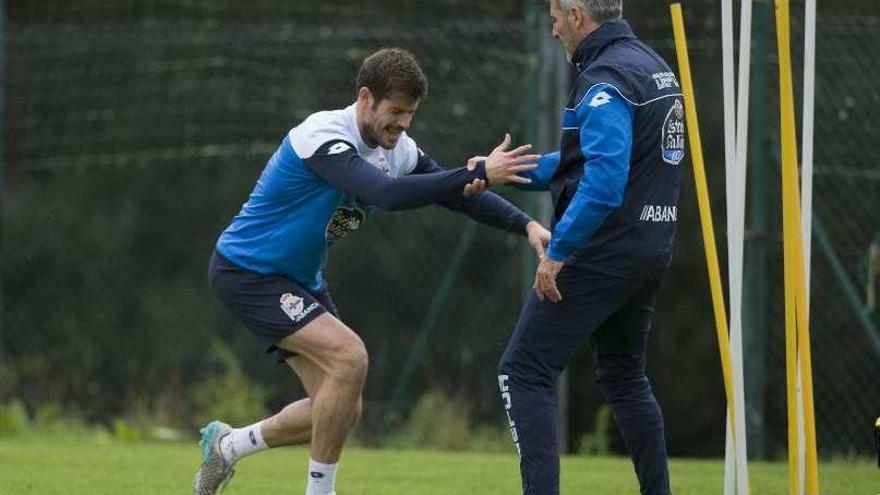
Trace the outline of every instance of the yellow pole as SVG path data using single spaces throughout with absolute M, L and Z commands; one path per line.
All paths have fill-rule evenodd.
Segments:
M 788 0 L 776 0 L 777 47 L 779 55 L 783 217 L 785 297 L 786 360 L 789 466 L 789 490 L 791 495 L 798 495 L 797 423 L 796 394 L 797 361 L 799 357 L 803 390 L 803 408 L 806 448 L 807 495 L 818 495 L 818 468 L 812 383 L 809 325 L 807 316 L 801 219 L 798 195 L 798 164 L 790 48 L 790 21 Z
M 809 320 L 807 315 L 804 266 L 804 258 L 801 234 L 797 236 L 793 241 L 797 244 L 793 248 L 797 279 L 796 292 L 796 306 L 799 361 L 802 381 L 803 413 L 805 433 L 806 467 L 806 495 L 819 495 L 818 461 L 812 376 Z M 796 233 L 800 234 L 801 230 L 798 196 L 795 194 Z
M 728 326 L 713 227 L 712 217 L 703 158 L 700 134 L 689 61 L 683 16 L 680 3 L 670 5 L 677 55 L 684 98 L 689 140 L 691 149 L 695 183 L 700 214 L 700 218 L 709 276 L 712 301 L 720 352 L 724 385 L 727 401 L 728 415 L 732 425 L 734 422 L 732 372 L 728 332 Z
M 792 267 L 794 271 L 794 289 L 798 362 L 801 378 L 805 453 L 806 495 L 819 495 L 818 463 L 812 376 L 809 320 L 807 309 L 806 284 L 800 201 L 797 191 L 798 184 L 797 150 L 796 146 L 791 152 L 794 159 L 794 166 L 783 172 L 783 180 L 791 184 L 795 191 L 789 211 L 793 211 L 791 243 L 793 243 L 789 252 L 792 257 Z M 794 111 L 792 105 L 789 118 L 794 132 Z
M 784 71 L 784 65 L 791 62 L 785 55 L 791 53 L 785 49 L 788 45 L 788 3 L 784 0 L 776 0 L 777 43 L 779 56 L 780 78 L 782 180 L 784 271 L 784 286 L 786 362 L 787 405 L 789 475 L 789 495 L 798 495 L 798 471 L 796 414 L 796 355 L 796 318 L 793 258 L 791 252 L 793 244 L 790 238 L 793 234 L 791 224 L 794 214 L 791 208 L 794 192 L 786 174 L 795 159 L 792 155 L 792 144 L 788 142 L 793 140 L 794 126 L 788 109 L 793 109 L 793 97 L 783 89 L 791 85 L 791 71 Z

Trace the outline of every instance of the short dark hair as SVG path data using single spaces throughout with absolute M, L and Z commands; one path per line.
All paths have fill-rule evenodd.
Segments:
M 602 23 L 619 20 L 622 16 L 623 0 L 558 0 L 557 6 L 561 9 L 582 8 L 592 19 L 598 23 Z
M 428 85 L 427 80 L 413 55 L 408 51 L 398 48 L 384 48 L 370 55 L 363 62 L 357 78 L 357 91 L 362 87 L 368 87 L 376 102 L 399 92 L 404 94 L 415 100 L 419 101 L 427 97 Z

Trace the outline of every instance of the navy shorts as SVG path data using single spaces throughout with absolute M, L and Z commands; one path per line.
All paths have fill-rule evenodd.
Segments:
M 280 363 L 294 354 L 276 346 L 279 341 L 294 333 L 322 314 L 328 312 L 338 317 L 337 310 L 326 287 L 317 292 L 310 292 L 295 281 L 282 275 L 264 275 L 237 266 L 215 251 L 212 255 L 209 265 L 208 274 L 209 283 L 224 304 L 248 329 L 252 333 L 266 353 L 274 354 Z

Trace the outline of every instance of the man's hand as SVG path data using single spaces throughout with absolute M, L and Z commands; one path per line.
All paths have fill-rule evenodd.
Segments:
M 505 138 L 490 154 L 485 161 L 486 174 L 490 185 L 512 183 L 527 184 L 532 183 L 530 179 L 518 176 L 517 173 L 531 171 L 537 167 L 536 162 L 540 159 L 540 155 L 525 155 L 524 153 L 532 148 L 530 144 L 521 146 L 506 152 L 511 143 L 510 134 L 505 134 Z
M 474 181 L 466 185 L 462 194 L 466 197 L 469 197 L 473 195 L 484 191 L 487 187 L 487 181 L 480 179 L 475 179 Z M 467 165 L 467 170 L 472 171 L 476 168 L 478 161 L 485 161 L 488 157 L 476 156 L 468 160 Z
M 538 258 L 540 259 L 545 255 L 545 250 L 549 243 L 551 235 L 549 231 L 536 221 L 532 220 L 526 226 L 526 232 L 528 237 L 528 241 L 535 251 Z
M 474 181 L 464 186 L 463 196 L 468 197 L 483 192 L 487 188 L 487 184 L 485 180 L 479 179 L 475 179 Z
M 466 166 L 469 171 L 471 171 L 475 170 L 477 165 L 479 161 L 484 161 L 488 158 L 484 156 L 474 156 L 467 161 L 467 165 Z
M 542 255 L 536 274 L 534 288 L 539 299 L 543 301 L 545 297 L 554 302 L 558 302 L 563 299 L 556 285 L 556 277 L 563 266 L 563 262 L 554 261 Z

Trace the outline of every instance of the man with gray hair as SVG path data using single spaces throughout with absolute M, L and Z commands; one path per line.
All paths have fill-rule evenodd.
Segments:
M 574 8 L 578 8 L 587 13 L 592 20 L 600 24 L 609 21 L 617 21 L 621 19 L 622 15 L 622 0 L 556 0 L 559 12 L 567 12 Z M 548 0 L 548 4 L 554 3 L 553 0 Z
M 670 261 L 675 232 L 682 159 L 684 155 L 684 117 L 682 97 L 677 78 L 662 58 L 636 38 L 627 22 L 621 20 L 622 0 L 549 0 L 553 30 L 578 74 L 563 114 L 560 152 L 543 155 L 536 170 L 520 174 L 533 180 L 522 189 L 551 191 L 554 207 L 551 241 L 539 264 L 532 294 L 525 304 L 499 365 L 498 378 L 513 440 L 519 452 L 524 495 L 557 495 L 559 491 L 559 456 L 556 435 L 555 381 L 582 343 L 591 343 L 599 389 L 611 407 L 637 474 L 642 495 L 670 494 L 663 417 L 645 372 L 645 356 L 658 287 Z

